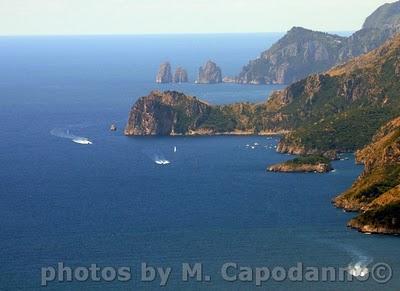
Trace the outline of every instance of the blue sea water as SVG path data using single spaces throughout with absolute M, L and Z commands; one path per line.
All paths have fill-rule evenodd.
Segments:
M 122 131 L 130 108 L 136 99 L 154 89 L 172 89 L 195 95 L 211 103 L 220 104 L 242 101 L 260 102 L 280 86 L 245 86 L 230 84 L 208 85 L 183 84 L 175 85 L 155 85 L 154 77 L 160 63 L 169 59 L 173 66 L 185 66 L 193 82 L 199 66 L 209 59 L 215 60 L 226 75 L 235 75 L 244 64 L 279 38 L 281 34 L 256 34 L 248 35 L 117 36 L 89 37 L 0 37 L 0 183 L 0 290 L 41 290 L 41 267 L 56 266 L 59 261 L 70 267 L 97 265 L 114 267 L 127 266 L 132 267 L 132 279 L 128 282 L 50 282 L 46 290 L 158 290 L 160 281 L 140 282 L 140 263 L 173 268 L 166 290 L 256 290 L 255 282 L 226 282 L 221 277 L 220 270 L 223 263 L 234 262 L 242 266 L 260 267 L 295 266 L 299 261 L 310 267 L 345 267 L 359 261 L 388 263 L 393 269 L 393 279 L 382 286 L 370 280 L 366 282 L 266 282 L 261 289 L 288 290 L 394 290 L 400 289 L 400 251 L 398 238 L 386 236 L 367 236 L 346 228 L 346 223 L 353 215 L 334 208 L 330 202 L 333 197 L 350 186 L 363 168 L 355 165 L 351 154 L 349 160 L 333 162 L 337 172 L 325 174 L 282 174 L 265 172 L 265 166 L 291 158 L 274 152 L 277 138 L 255 137 L 124 137 Z M 211 277 L 211 282 L 183 282 L 180 277 L 181 264 L 200 262 Z M 53 132 L 90 138 L 94 145 L 80 145 Z M 156 165 L 155 159 L 166 159 L 172 163 L 166 165 Z M 111 122 L 116 122 L 119 130 L 115 133 L 108 130 Z

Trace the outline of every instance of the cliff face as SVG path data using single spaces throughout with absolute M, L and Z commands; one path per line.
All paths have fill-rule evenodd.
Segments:
M 398 0 L 397 2 L 385 4 L 380 7 L 372 14 L 367 18 L 363 26 L 364 29 L 381 27 L 384 28 L 390 28 L 395 27 L 400 25 L 400 3 Z
M 178 67 L 175 72 L 173 80 L 174 83 L 184 83 L 188 82 L 188 75 L 186 70 L 181 67 Z
M 149 95 L 139 99 L 132 108 L 129 117 L 125 130 L 125 135 L 164 135 L 183 134 L 188 132 L 193 128 L 197 128 L 202 121 L 201 119 L 208 115 L 211 108 L 209 105 L 194 98 L 177 92 L 171 91 L 162 92 L 158 91 L 153 91 Z
M 198 78 L 197 83 L 202 84 L 210 84 L 221 83 L 222 81 L 222 73 L 220 68 L 213 62 L 212 61 L 208 61 L 204 66 L 199 68 L 199 74 Z
M 363 172 L 351 188 L 339 196 L 334 200 L 334 204 L 339 207 L 352 211 L 361 211 L 361 214 L 349 222 L 349 226 L 353 227 L 365 232 L 390 233 L 400 233 L 400 116 L 381 128 L 375 136 L 372 143 L 356 153 L 357 162 L 364 162 L 365 168 Z
M 259 59 L 251 61 L 248 65 L 244 67 L 237 79 L 237 83 L 252 84 L 288 84 L 300 79 L 308 75 L 312 72 L 321 72 L 336 64 L 338 57 L 339 51 L 346 39 L 339 36 L 313 31 L 298 27 L 294 27 L 280 40 L 268 50 L 262 53 Z
M 384 5 L 367 18 L 362 29 L 358 31 L 348 38 L 342 37 L 335 35 L 313 31 L 298 27 L 292 28 L 287 34 L 268 50 L 262 53 L 260 57 L 254 60 L 250 61 L 248 65 L 244 66 L 238 77 L 227 79 L 228 81 L 247 84 L 289 84 L 305 77 L 311 74 L 322 72 L 327 70 L 334 65 L 342 63 L 352 58 L 370 51 L 378 47 L 398 32 L 400 32 L 400 1 L 393 3 Z
M 156 78 L 156 83 L 171 83 L 172 81 L 171 64 L 168 62 L 161 64 L 157 75 Z

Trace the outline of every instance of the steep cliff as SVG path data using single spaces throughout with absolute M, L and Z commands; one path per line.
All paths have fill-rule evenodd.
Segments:
M 361 150 L 357 151 L 356 156 L 357 161 L 365 165 L 364 171 L 351 188 L 333 200 L 335 205 L 350 211 L 361 211 L 361 214 L 349 222 L 349 226 L 353 227 L 365 232 L 392 233 L 400 233 L 400 116 L 382 127 L 374 137 L 372 143 Z
M 364 29 L 381 27 L 382 28 L 390 28 L 400 26 L 400 2 L 398 1 L 392 3 L 388 3 L 383 5 L 377 9 L 374 13 L 369 16 L 364 23 L 363 27 Z
M 400 32 L 400 1 L 393 3 L 384 5 L 367 18 L 362 29 L 347 38 L 297 27 L 292 28 L 285 36 L 269 49 L 262 53 L 259 58 L 250 61 L 248 65 L 244 66 L 240 74 L 235 78 L 230 78 L 226 81 L 248 84 L 270 84 L 274 83 L 283 84 L 289 84 L 305 77 L 311 74 L 325 71 L 334 65 L 342 63 L 352 58 L 370 51 L 378 47 L 398 32 Z
M 194 97 L 189 96 L 173 91 L 159 92 L 161 91 L 152 91 L 149 95 L 139 99 L 132 108 L 129 117 L 125 130 L 125 135 L 164 135 L 183 134 L 188 132 L 192 129 L 197 128 L 202 123 L 202 119 L 207 117 L 211 109 L 209 105 L 200 101 Z
M 251 61 L 248 65 L 244 67 L 237 79 L 237 83 L 252 84 L 271 84 L 275 83 L 282 84 L 289 84 L 306 76 L 313 72 L 321 72 L 336 64 L 339 57 L 339 51 L 347 38 L 320 32 L 316 32 L 299 27 L 294 27 L 280 40 L 268 50 L 262 53 L 259 59 Z
M 209 60 L 204 66 L 199 68 L 199 74 L 198 78 L 196 82 L 200 84 L 210 84 L 221 83 L 222 81 L 222 73 L 220 68 L 213 62 Z
M 156 78 L 156 83 L 171 83 L 172 81 L 171 64 L 168 62 L 161 64 L 158 72 Z

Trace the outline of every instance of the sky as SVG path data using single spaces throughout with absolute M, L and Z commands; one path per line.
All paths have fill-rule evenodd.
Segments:
M 365 18 L 381 5 L 392 0 L 0 0 L 0 35 L 54 35 L 109 34 L 159 34 L 182 33 L 237 33 L 260 32 L 284 32 L 295 26 L 302 26 L 310 29 L 324 31 L 354 31 L 360 29 Z

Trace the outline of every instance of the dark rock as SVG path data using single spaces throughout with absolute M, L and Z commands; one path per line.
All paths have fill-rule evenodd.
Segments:
M 168 62 L 165 63 L 161 64 L 156 78 L 156 83 L 171 83 L 172 81 L 171 64 Z
M 210 61 L 208 61 L 205 65 L 204 67 L 200 67 L 199 70 L 199 74 L 198 79 L 195 83 L 204 84 L 210 84 L 221 83 L 222 81 L 222 75 L 221 70 L 214 62 Z
M 171 91 L 162 92 L 158 91 L 153 91 L 147 96 L 142 97 L 136 102 L 132 108 L 129 116 L 128 123 L 125 129 L 125 135 L 171 135 L 186 134 L 192 129 L 196 129 L 204 117 L 208 115 L 209 111 L 211 110 L 211 106 L 201 101 L 194 97 L 187 96 L 182 93 Z
M 173 80 L 174 83 L 184 83 L 188 82 L 188 75 L 186 70 L 181 67 L 178 67 L 175 72 Z

